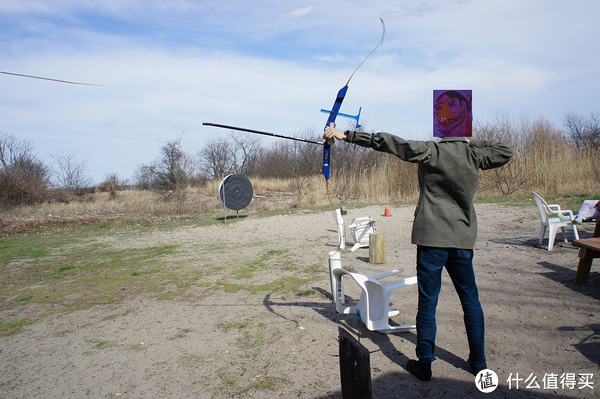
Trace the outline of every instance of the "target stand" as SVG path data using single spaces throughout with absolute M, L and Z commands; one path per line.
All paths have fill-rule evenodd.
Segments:
M 225 177 L 222 181 L 219 187 L 219 198 L 224 206 L 224 216 L 225 224 L 227 221 L 227 215 L 226 208 L 227 208 L 237 211 L 237 216 L 239 219 L 239 210 L 245 208 L 251 202 L 253 195 L 253 189 L 251 183 L 245 176 L 238 174 L 232 174 Z

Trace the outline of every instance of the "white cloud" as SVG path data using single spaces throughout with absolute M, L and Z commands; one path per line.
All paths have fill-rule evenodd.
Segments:
M 295 10 L 288 14 L 286 14 L 286 17 L 293 18 L 295 18 L 303 16 L 308 14 L 313 10 L 313 6 L 307 6 L 307 7 L 295 9 Z
M 427 2 L 416 2 L 412 3 L 408 2 L 404 2 L 399 4 L 397 10 L 392 10 L 390 15 L 396 16 L 400 18 L 411 17 L 415 17 L 419 18 L 425 16 L 438 8 L 435 5 Z

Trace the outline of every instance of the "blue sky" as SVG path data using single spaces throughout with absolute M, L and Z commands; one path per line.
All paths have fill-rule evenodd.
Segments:
M 379 41 L 382 31 L 380 16 L 386 24 L 384 45 L 361 67 L 352 80 L 341 112 L 353 114 L 362 106 L 362 120 L 367 130 L 386 131 L 411 139 L 430 139 L 432 135 L 432 93 L 434 89 L 472 89 L 474 120 L 485 121 L 504 114 L 516 119 L 525 113 L 531 118 L 543 117 L 559 127 L 567 111 L 587 115 L 600 110 L 597 94 L 600 90 L 600 3 L 596 0 L 557 0 L 335 1 L 257 0 L 249 3 L 236 0 L 197 1 L 191 0 L 148 1 L 128 0 L 3 0 L 0 4 L 0 71 L 105 85 L 98 89 L 0 74 L 0 131 L 33 143 L 40 159 L 51 164 L 50 154 L 75 154 L 78 159 L 87 161 L 93 181 L 100 182 L 111 172 L 124 179 L 131 178 L 138 165 L 151 162 L 158 154 L 161 143 L 175 139 L 182 130 L 189 149 L 200 149 L 208 141 L 224 136 L 228 131 L 202 126 L 205 121 L 293 135 L 303 130 L 322 130 L 327 116 L 319 110 L 331 107 L 336 94 L 358 65 Z

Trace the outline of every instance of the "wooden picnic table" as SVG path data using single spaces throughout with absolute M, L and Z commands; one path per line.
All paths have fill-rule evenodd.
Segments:
M 600 258 L 600 218 L 597 218 L 594 233 L 592 238 L 575 240 L 572 244 L 579 247 L 579 259 L 575 279 L 575 284 L 586 283 L 588 279 L 591 268 L 592 262 L 594 258 Z

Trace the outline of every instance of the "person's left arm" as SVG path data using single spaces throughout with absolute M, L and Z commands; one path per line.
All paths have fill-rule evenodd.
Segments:
M 513 150 L 507 145 L 498 141 L 476 140 L 471 139 L 469 143 L 470 147 L 472 148 L 478 159 L 480 169 L 485 170 L 499 167 L 509 162 L 513 155 Z

